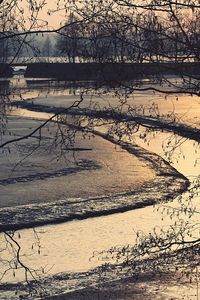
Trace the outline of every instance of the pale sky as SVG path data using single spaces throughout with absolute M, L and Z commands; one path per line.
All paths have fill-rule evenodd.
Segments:
M 62 9 L 62 11 L 56 11 L 57 7 L 56 6 L 56 0 L 46 0 L 46 3 L 43 8 L 39 13 L 38 15 L 38 19 L 41 19 L 40 24 L 44 23 L 42 21 L 42 20 L 47 21 L 50 27 L 51 27 L 55 28 L 60 27 L 61 23 L 65 20 L 65 13 Z M 23 7 L 24 11 L 24 15 L 27 20 L 30 16 L 30 13 L 28 4 L 28 0 L 22 0 L 21 5 Z M 50 15 L 49 16 L 49 12 L 53 10 L 54 12 Z M 37 0 L 38 4 L 40 1 L 41 0 Z M 62 3 L 62 1 L 59 2 Z

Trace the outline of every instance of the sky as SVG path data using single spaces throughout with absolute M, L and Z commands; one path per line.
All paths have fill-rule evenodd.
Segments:
M 43 9 L 39 12 L 38 17 L 39 20 L 40 18 L 40 24 L 44 23 L 43 22 L 42 20 L 47 21 L 50 28 L 56 28 L 60 27 L 61 23 L 64 22 L 65 18 L 64 12 L 62 11 L 58 11 L 56 12 L 57 9 L 56 4 L 56 0 L 46 0 Z M 24 11 L 24 15 L 27 21 L 28 20 L 30 16 L 29 6 L 28 4 L 29 0 L 22 0 L 21 3 L 21 7 L 23 7 Z M 49 15 L 50 10 L 51 11 L 55 11 L 54 12 Z M 37 0 L 37 2 L 40 2 L 42 0 Z M 60 1 L 61 3 L 63 2 L 61 1 Z M 27 22 L 28 25 L 28 21 Z

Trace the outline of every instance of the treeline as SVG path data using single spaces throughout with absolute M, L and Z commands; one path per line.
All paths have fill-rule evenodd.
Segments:
M 154 10 L 147 9 L 142 11 L 132 9 L 131 14 L 129 11 L 132 7 L 127 5 L 126 9 L 118 9 L 111 10 L 108 5 L 104 11 L 100 6 L 100 1 L 90 8 L 91 4 L 83 10 L 78 10 L 74 13 L 70 13 L 64 25 L 54 34 L 29 34 L 28 32 L 26 37 L 17 35 L 12 38 L 5 39 L 1 42 L 0 55 L 0 62 L 7 62 L 7 57 L 31 57 L 46 58 L 46 62 L 50 62 L 49 58 L 53 56 L 64 58 L 65 62 L 100 63 L 105 63 L 128 62 L 133 63 L 156 62 L 200 62 L 200 14 L 199 10 L 194 11 L 190 16 L 187 11 L 183 10 L 165 14 L 162 10 L 162 14 Z M 0 35 L 9 35 L 13 32 L 5 32 Z
M 66 56 L 69 62 L 76 62 L 78 57 L 81 62 L 134 62 L 139 63 L 143 62 L 168 61 L 178 62 L 189 61 L 200 61 L 200 19 L 199 14 L 191 19 L 185 20 L 185 27 L 180 29 L 174 21 L 166 18 L 158 18 L 155 12 L 149 11 L 142 14 L 114 14 L 101 14 L 87 22 L 82 22 L 76 14 L 71 14 L 66 22 L 65 26 L 59 33 L 56 46 L 57 51 L 57 55 Z
M 27 58 L 27 62 L 31 62 L 28 59 L 33 57 L 38 58 L 44 57 L 48 58 L 52 56 L 57 56 L 55 45 L 56 41 L 56 34 L 45 34 L 37 33 L 39 34 L 27 33 L 26 37 L 22 36 L 16 34 L 19 32 L 11 32 L 5 31 L 7 32 L 0 33 L 0 37 L 8 37 L 1 41 L 0 54 L 0 63 L 9 63 L 16 60 L 20 58 Z

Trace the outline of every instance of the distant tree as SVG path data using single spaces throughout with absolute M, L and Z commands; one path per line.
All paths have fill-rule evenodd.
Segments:
M 49 37 L 48 35 L 44 43 L 43 48 L 42 54 L 47 60 L 48 63 L 50 60 L 50 56 L 51 58 L 53 48 L 52 45 L 51 41 Z
M 79 41 L 80 27 L 78 23 L 78 18 L 72 13 L 71 13 L 68 18 L 66 22 L 64 27 L 59 31 L 59 36 L 57 42 L 57 48 L 59 53 L 63 56 L 67 56 L 69 62 L 71 62 L 75 63 L 76 59 L 76 58 L 79 54 Z

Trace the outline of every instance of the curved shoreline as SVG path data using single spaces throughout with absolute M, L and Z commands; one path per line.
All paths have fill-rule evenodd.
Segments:
M 28 102 L 15 101 L 8 104 L 11 106 L 24 109 L 35 112 L 39 112 L 51 114 L 64 114 L 76 116 L 84 116 L 94 118 L 101 118 L 107 120 L 112 119 L 117 121 L 122 120 L 125 122 L 134 122 L 142 126 L 150 126 L 154 129 L 161 130 L 165 130 L 166 132 L 170 132 L 195 141 L 198 142 L 200 141 L 200 128 L 193 127 L 183 123 L 177 123 L 174 121 L 169 121 L 162 119 L 157 119 L 153 117 L 149 116 L 131 116 L 125 113 L 120 113 L 107 110 L 98 110 L 98 111 L 90 109 L 84 109 L 78 110 L 74 109 L 70 109 L 66 111 L 65 107 L 48 106 L 41 104 L 36 104 Z
M 82 200 L 78 199 L 69 205 L 68 200 L 62 200 L 54 202 L 42 204 L 23 205 L 10 208 L 4 208 L 0 209 L 0 232 L 10 230 L 35 227 L 43 225 L 59 223 L 79 219 L 83 219 L 123 212 L 134 209 L 140 208 L 158 203 L 162 201 L 167 201 L 171 200 L 187 189 L 189 185 L 189 180 L 181 174 L 166 161 L 159 156 L 142 148 L 135 144 L 130 144 L 122 141 L 118 141 L 111 137 L 97 131 L 93 131 L 94 134 L 109 141 L 114 144 L 118 145 L 123 149 L 130 153 L 135 155 L 142 160 L 154 170 L 156 174 L 156 179 L 150 182 L 145 183 L 142 187 L 130 191 L 109 196 L 97 197 Z

